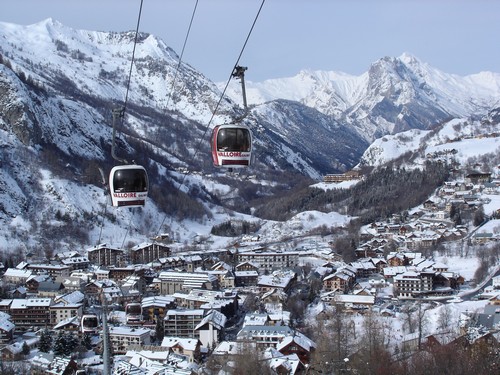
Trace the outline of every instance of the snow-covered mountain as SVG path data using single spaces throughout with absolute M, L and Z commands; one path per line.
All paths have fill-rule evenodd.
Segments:
M 124 231 L 132 237 L 139 234 L 147 238 L 153 231 L 166 230 L 165 217 L 170 228 L 180 228 L 179 219 L 217 220 L 219 207 L 224 206 L 249 214 L 260 197 L 285 194 L 293 185 L 303 181 L 320 180 L 323 174 L 346 171 L 359 163 L 362 155 L 376 137 L 411 129 L 429 129 L 447 119 L 488 113 L 494 119 L 499 96 L 498 73 L 484 73 L 463 78 L 439 72 L 409 56 L 381 59 L 359 78 L 332 72 L 301 72 L 297 77 L 254 84 L 247 79 L 250 114 L 244 121 L 254 132 L 256 161 L 252 167 L 230 175 L 214 168 L 210 160 L 209 135 L 214 124 L 229 121 L 242 114 L 239 82 L 232 82 L 225 98 L 216 84 L 184 62 L 179 65 L 178 55 L 157 37 L 140 33 L 128 83 L 135 36 L 133 32 L 113 33 L 71 29 L 52 19 L 28 26 L 0 23 L 0 219 L 4 231 L 0 235 L 6 243 L 34 246 L 62 234 L 81 243 L 102 241 L 102 226 L 108 226 L 106 242 L 122 241 Z M 126 97 L 125 119 L 117 128 L 117 155 L 128 160 L 133 160 L 147 168 L 151 184 L 150 198 L 145 208 L 136 213 L 121 210 L 107 211 L 106 174 L 114 163 L 111 157 L 112 129 L 112 110 L 124 105 Z
M 313 71 L 302 71 L 295 77 L 268 80 L 256 83 L 247 81 L 248 102 L 259 104 L 278 99 L 286 99 L 296 101 L 316 109 L 322 113 L 334 116 L 337 120 L 352 127 L 369 142 L 387 134 L 392 134 L 411 129 L 430 129 L 438 123 L 451 118 L 483 115 L 500 103 L 500 73 L 484 72 L 464 77 L 446 73 L 432 67 L 407 53 L 397 58 L 385 57 L 371 64 L 368 71 L 359 76 L 354 76 L 337 72 Z M 228 91 L 231 97 L 237 98 L 237 88 L 233 83 Z
M 500 170 L 498 166 L 500 162 L 500 134 L 498 130 L 500 122 L 500 117 L 496 117 L 498 109 L 479 119 L 454 119 L 441 124 L 432 130 L 422 130 L 414 129 L 393 135 L 387 135 L 374 141 L 363 154 L 358 167 L 379 167 L 391 162 L 398 162 L 409 167 L 422 166 L 426 160 L 441 160 L 449 162 L 453 162 L 463 170 L 472 170 L 476 169 L 491 172 L 496 176 L 500 175 Z

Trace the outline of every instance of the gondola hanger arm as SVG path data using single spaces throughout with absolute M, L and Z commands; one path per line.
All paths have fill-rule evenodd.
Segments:
M 120 107 L 122 108 L 117 108 L 113 109 L 112 113 L 113 115 L 113 122 L 112 141 L 112 145 L 111 154 L 114 160 L 115 160 L 123 164 L 128 164 L 128 161 L 124 159 L 119 158 L 116 154 L 115 151 L 115 147 L 116 141 L 115 143 L 116 135 L 116 124 L 118 119 L 122 119 L 124 116 L 124 107 Z

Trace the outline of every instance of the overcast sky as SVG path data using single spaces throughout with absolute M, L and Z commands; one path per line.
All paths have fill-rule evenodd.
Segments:
M 500 72 L 500 1 L 496 0 L 266 0 L 239 64 L 248 67 L 246 79 L 254 82 L 266 79 L 295 76 L 301 69 L 338 71 L 358 75 L 368 70 L 371 63 L 385 56 L 397 57 L 407 52 L 445 72 L 465 75 L 486 71 Z M 184 62 L 188 63 L 215 82 L 225 82 L 229 77 L 263 0 L 198 0 L 197 9 L 183 58 Z M 25 25 L 35 23 L 50 17 L 74 28 L 101 31 L 127 31 L 136 29 L 141 0 L 0 0 L 0 21 Z M 196 0 L 143 0 L 142 14 L 139 29 L 158 36 L 180 55 Z

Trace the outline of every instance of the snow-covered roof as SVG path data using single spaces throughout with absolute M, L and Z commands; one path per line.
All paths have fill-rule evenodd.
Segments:
M 150 333 L 150 329 L 133 327 L 123 326 L 111 326 L 109 329 L 109 334 L 111 335 L 132 336 L 141 336 L 146 335 Z
M 52 299 L 50 298 L 36 298 L 34 299 L 13 299 L 11 305 L 11 310 L 16 309 L 25 309 L 31 307 L 48 307 L 52 304 Z
M 13 323 L 8 319 L 4 318 L 0 318 L 0 330 L 7 332 L 11 331 L 15 329 L 15 324 Z
M 20 278 L 28 278 L 32 275 L 32 271 L 27 269 L 8 268 L 5 272 L 4 271 L 3 277 Z
M 175 346 L 181 346 L 183 349 L 193 351 L 197 348 L 199 344 L 201 344 L 199 340 L 194 338 L 189 338 L 169 337 L 164 337 L 161 344 L 162 347 L 171 348 Z
M 75 316 L 63 320 L 56 324 L 56 325 L 52 328 L 56 330 L 67 326 L 70 325 L 75 326 L 79 326 L 80 324 L 80 317 L 76 316 Z
M 227 319 L 225 315 L 215 310 L 212 310 L 208 315 L 204 317 L 200 323 L 195 327 L 195 330 L 197 330 L 204 326 L 206 324 L 212 324 L 216 329 L 221 330 L 224 328 L 226 323 Z

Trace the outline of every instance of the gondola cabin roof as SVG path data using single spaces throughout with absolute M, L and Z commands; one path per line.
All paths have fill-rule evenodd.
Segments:
M 219 167 L 227 167 L 231 168 L 238 167 L 244 167 L 249 166 L 251 162 L 252 140 L 252 134 L 249 128 L 240 124 L 224 124 L 216 126 L 213 130 L 211 142 L 213 165 Z
M 139 165 L 120 165 L 112 168 L 109 177 L 109 184 L 112 201 L 112 205 L 116 207 L 139 207 L 144 206 L 148 192 L 148 177 L 145 168 Z

